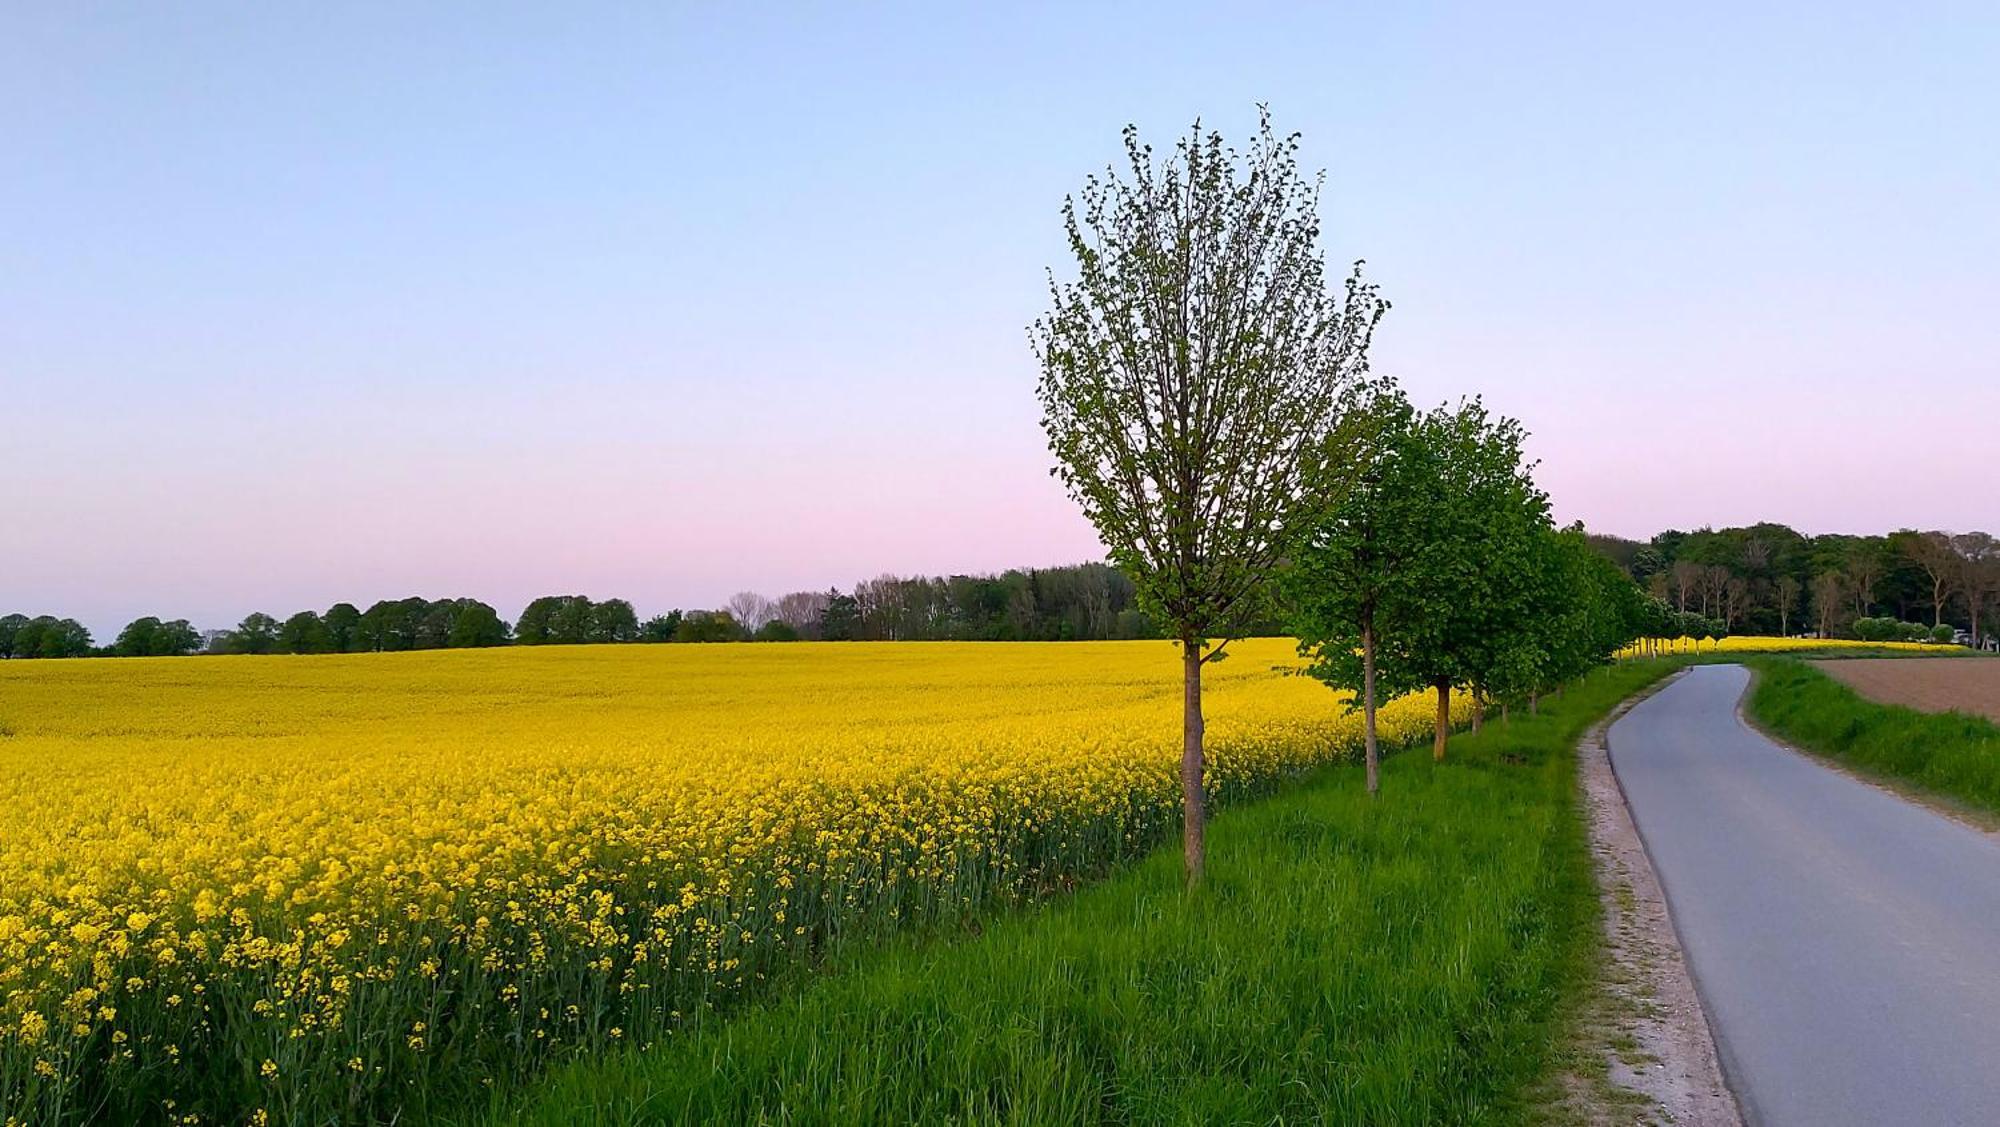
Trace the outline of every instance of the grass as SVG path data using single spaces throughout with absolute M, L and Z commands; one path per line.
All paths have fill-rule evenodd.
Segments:
M 1869 700 L 1805 662 L 1788 658 L 1756 658 L 1746 662 L 1758 673 L 1746 707 L 1752 718 L 1779 738 L 1860 771 L 1990 815 L 2000 813 L 2000 727 L 1984 718 L 1957 713 L 1929 713 Z
M 1598 672 L 1541 710 L 1455 739 L 1446 765 L 1419 754 L 1390 756 L 1380 798 L 1370 801 L 1353 766 L 1331 768 L 1282 796 L 1230 810 L 1212 825 L 1209 878 L 1195 893 L 1182 890 L 1177 852 L 1169 848 L 1065 899 L 990 920 L 984 932 L 902 937 L 797 977 L 762 1005 L 697 1026 L 648 1051 L 630 1050 L 578 1060 L 496 1106 L 494 1120 L 535 1124 L 939 1122 L 1001 1124 L 1352 1122 L 1356 1123 L 1515 1122 L 1533 1112 L 1525 1097 L 1558 1055 L 1569 1004 L 1586 987 L 1596 954 L 1596 892 L 1576 785 L 1574 745 L 1591 723 L 1674 666 L 1667 661 L 1626 663 Z

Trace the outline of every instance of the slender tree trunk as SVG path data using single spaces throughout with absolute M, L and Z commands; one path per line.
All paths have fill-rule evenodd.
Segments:
M 1475 687 L 1473 691 L 1473 707 L 1471 723 L 1471 731 L 1476 734 L 1482 729 L 1486 704 L 1485 695 L 1483 689 Z
M 1441 763 L 1445 758 L 1449 727 L 1449 701 L 1450 687 L 1448 683 L 1437 683 L 1436 688 L 1436 697 L 1437 701 L 1434 740 L 1434 760 Z
M 1942 615 L 1946 599 L 1943 583 L 1934 583 L 1934 626 L 1942 626 Z
M 1187 882 L 1191 885 L 1199 883 L 1205 866 L 1204 724 L 1201 695 L 1201 675 L 1202 657 L 1198 643 L 1184 640 L 1184 748 L 1181 766 L 1184 827 L 1184 858 Z
M 1375 644 L 1371 613 L 1364 611 L 1362 628 L 1363 672 L 1364 750 L 1367 792 L 1372 797 L 1379 791 L 1379 751 L 1377 727 Z
M 1529 695 L 1530 715 L 1534 716 L 1538 715 L 1539 690 L 1532 690 Z

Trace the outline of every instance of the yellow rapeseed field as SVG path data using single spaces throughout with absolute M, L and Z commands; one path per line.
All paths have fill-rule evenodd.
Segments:
M 1178 819 L 1179 662 L 1167 643 L 880 644 L 562 647 L 345 656 L 0 662 L 0 1119 L 11 1124 L 139 1118 L 206 1122 L 371 1120 L 461 1096 L 565 1046 L 653 1040 L 843 934 L 954 914 L 1069 883 L 1160 841 Z M 1290 642 L 1258 639 L 1209 668 L 1208 710 L 1214 784 L 1226 801 L 1354 750 L 1359 724 L 1338 695 L 1299 675 Z M 1389 740 L 1422 738 L 1431 719 L 1427 700 L 1404 699 L 1383 713 Z
M 1861 642 L 1853 640 L 1743 635 L 1731 635 L 1720 639 L 1683 637 L 1674 639 L 1654 639 L 1634 644 L 1619 651 L 1617 657 L 1628 658 L 1654 652 L 1662 654 L 1685 654 L 1719 652 L 1754 653 L 1795 652 L 1821 650 L 1868 650 L 1950 652 L 1949 648 L 1933 643 L 1895 642 Z

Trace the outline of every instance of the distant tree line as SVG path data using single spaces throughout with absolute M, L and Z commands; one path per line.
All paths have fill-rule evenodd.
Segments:
M 1079 640 L 1159 637 L 1154 620 L 1138 608 L 1130 579 L 1101 562 L 1070 566 L 1011 570 L 997 575 L 881 576 L 855 584 L 851 590 L 799 591 L 773 599 L 746 590 L 718 609 L 673 610 L 641 620 L 628 599 L 559 595 L 535 598 L 511 624 L 486 602 L 470 598 L 381 600 L 365 609 L 339 602 L 324 611 L 303 610 L 281 619 L 263 612 L 250 613 L 232 629 L 201 632 L 184 619 L 141 618 L 127 625 L 112 644 L 99 647 L 76 620 L 13 614 L 0 619 L 0 658 L 222 654 L 309 654 L 380 652 L 512 645 L 829 640 Z M 1282 632 L 1275 610 L 1259 626 L 1262 633 Z
M 1713 621 L 1724 632 L 1866 638 L 1911 637 L 1903 624 L 1927 625 L 1926 636 L 1948 639 L 1961 628 L 1980 644 L 2000 611 L 2000 542 L 1987 533 L 1905 529 L 1884 535 L 1805 535 L 1785 525 L 1767 522 L 1744 527 L 1665 531 L 1644 542 L 1603 535 L 1592 536 L 1592 544 L 1677 613 L 1694 614 Z

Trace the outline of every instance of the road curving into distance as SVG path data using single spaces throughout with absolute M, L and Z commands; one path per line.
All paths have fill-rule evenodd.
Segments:
M 1666 897 L 1731 1083 L 1749 1123 L 1775 1125 L 2000 1125 L 2000 841 L 1779 746 L 1745 725 L 1735 711 L 1750 677 L 1743 666 L 1698 666 L 1618 720 L 1609 733 L 1610 758 Z

